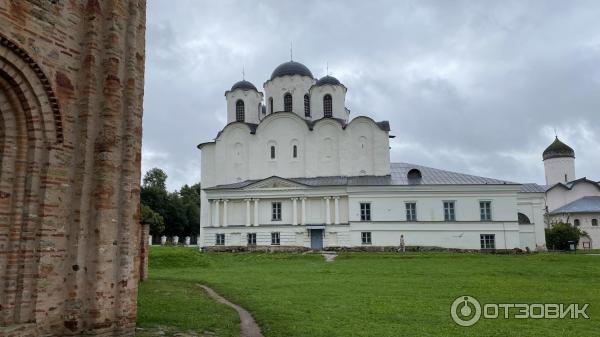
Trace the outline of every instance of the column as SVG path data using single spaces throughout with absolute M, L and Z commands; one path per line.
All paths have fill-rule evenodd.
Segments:
M 254 224 L 255 226 L 259 226 L 259 199 L 254 199 Z
M 302 198 L 301 199 L 301 225 L 305 225 L 306 223 L 306 198 L 304 197 Z
M 228 200 L 226 199 L 224 200 L 223 201 L 223 226 L 228 226 L 228 220 L 227 218 L 228 214 L 228 210 L 227 206 L 228 204 Z
M 337 197 L 334 197 L 334 224 L 339 225 L 340 223 L 340 216 L 339 201 L 339 197 L 335 196 Z
M 246 205 L 246 226 L 251 226 L 251 221 L 250 216 L 251 218 L 250 211 L 250 203 L 251 199 L 245 199 Z
M 220 222 L 220 208 L 219 203 L 220 205 L 220 200 L 216 199 L 218 200 L 214 200 L 215 208 L 215 215 L 214 226 L 218 227 Z
M 297 202 L 298 198 L 292 198 L 292 225 L 297 225 Z
M 326 197 L 324 198 L 325 200 L 326 210 L 325 223 L 326 225 L 330 225 L 331 223 L 330 201 L 330 197 Z

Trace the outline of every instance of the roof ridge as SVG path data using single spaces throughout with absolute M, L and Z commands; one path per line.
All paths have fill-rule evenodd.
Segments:
M 415 168 L 419 168 L 419 167 L 443 172 L 448 173 L 477 178 L 491 180 L 499 181 L 502 182 L 506 184 L 515 184 L 522 185 L 522 183 L 514 182 L 500 179 L 481 176 L 467 173 L 463 173 L 436 168 L 422 165 L 403 162 L 397 162 L 395 163 L 390 163 L 390 165 L 394 165 L 395 164 L 411 166 Z

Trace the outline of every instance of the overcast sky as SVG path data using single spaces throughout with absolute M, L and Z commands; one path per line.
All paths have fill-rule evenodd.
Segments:
M 367 115 L 377 120 L 389 120 L 391 125 L 391 160 L 513 181 L 545 183 L 541 153 L 554 140 L 554 132 L 576 151 L 576 174 L 600 181 L 600 2 L 596 1 L 392 1 L 303 1 L 148 0 L 145 103 L 142 172 L 156 166 L 168 173 L 168 186 L 171 190 L 200 181 L 200 152 L 195 145 L 213 139 L 226 123 L 225 91 L 241 78 L 244 66 L 246 78 L 260 89 L 278 64 L 289 60 L 290 41 L 293 45 L 294 60 L 305 64 L 317 78 L 326 74 L 326 68 L 348 88 L 346 103 L 352 117 Z

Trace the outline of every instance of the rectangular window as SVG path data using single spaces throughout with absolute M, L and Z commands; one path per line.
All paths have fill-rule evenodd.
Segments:
M 592 219 L 592 226 L 598 226 L 598 220 L 596 219 Z
M 224 245 L 225 243 L 225 234 L 216 234 L 215 243 L 215 245 Z
M 406 220 L 409 221 L 417 221 L 416 204 L 417 203 L 411 202 L 407 202 L 406 204 L 405 202 L 406 212 Z
M 361 232 L 361 241 L 363 245 L 367 245 L 372 243 L 371 236 L 371 232 Z
M 480 243 L 481 249 L 495 249 L 495 234 L 481 234 L 480 237 Z
M 361 221 L 371 221 L 371 204 L 369 203 L 360 203 L 360 213 Z
M 272 221 L 281 221 L 281 208 L 282 210 L 281 202 L 273 202 L 272 205 Z
M 444 220 L 447 221 L 454 221 L 456 220 L 455 213 L 455 202 L 453 201 L 445 201 L 443 202 L 444 210 Z
M 250 246 L 255 246 L 256 244 L 256 233 L 248 233 L 247 236 L 247 245 Z
M 491 221 L 492 218 L 491 213 L 491 201 L 481 201 L 480 204 L 480 217 L 481 221 Z
M 280 233 L 278 232 L 272 232 L 271 235 L 271 245 L 280 245 Z

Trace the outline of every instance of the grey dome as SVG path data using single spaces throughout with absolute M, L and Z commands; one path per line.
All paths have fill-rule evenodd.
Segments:
M 277 77 L 288 75 L 297 75 L 306 76 L 314 78 L 310 70 L 304 65 L 300 63 L 294 61 L 290 61 L 281 64 L 274 70 L 271 76 L 271 80 Z
M 243 80 L 236 83 L 232 86 L 231 91 L 238 89 L 245 90 L 253 90 L 258 91 L 256 87 L 250 82 L 245 80 Z
M 569 157 L 575 158 L 575 154 L 573 149 L 561 141 L 556 137 L 553 143 L 548 146 L 543 153 L 543 160 L 554 158 Z
M 334 77 L 327 75 L 318 80 L 316 83 L 317 86 L 325 85 L 329 84 L 330 85 L 341 85 L 340 81 Z

